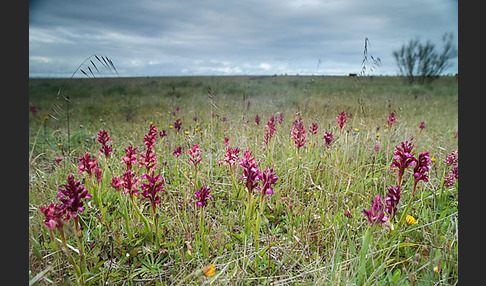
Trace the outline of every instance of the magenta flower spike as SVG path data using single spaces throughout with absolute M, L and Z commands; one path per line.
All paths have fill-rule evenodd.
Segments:
M 112 177 L 112 182 L 111 180 L 110 184 L 114 189 L 118 191 L 122 190 L 123 186 L 123 180 L 118 177 L 119 176 L 116 176 Z
M 331 131 L 330 133 L 326 131 L 325 133 L 324 131 L 324 135 L 323 138 L 325 142 L 326 147 L 328 147 L 329 148 L 331 143 L 334 141 L 333 133 Z
M 84 186 L 80 180 L 75 183 L 74 175 L 70 174 L 67 179 L 67 184 L 63 184 L 59 189 L 59 193 L 57 196 L 62 203 L 62 208 L 65 208 L 68 212 L 68 218 L 76 217 L 78 212 L 83 212 L 85 209 L 82 199 L 91 199 L 92 197 Z
M 450 166 L 457 165 L 458 163 L 458 149 L 455 150 L 451 152 L 451 153 L 447 155 L 446 159 L 444 160 L 444 164 L 448 165 L 446 166 Z
M 386 208 L 385 206 L 385 211 L 393 217 L 396 213 L 398 208 L 398 204 L 400 200 L 401 195 L 400 191 L 400 187 L 397 185 L 395 188 L 392 184 L 392 186 L 387 188 L 388 192 L 388 193 L 384 200 L 385 200 Z
M 100 162 L 95 160 L 95 156 L 93 156 L 92 155 L 93 159 L 89 153 L 86 153 L 85 155 L 79 158 L 79 162 L 81 162 L 81 165 L 79 165 L 79 169 L 78 174 L 82 173 L 83 172 L 87 172 L 90 178 L 91 178 L 95 169 L 97 169 L 99 168 L 95 165 Z
M 307 142 L 306 137 L 306 133 L 305 128 L 302 121 L 302 118 L 299 117 L 298 119 L 294 121 L 293 125 L 291 127 L 291 139 L 294 140 L 294 143 L 298 150 L 299 149 L 304 146 L 305 142 Z
M 112 151 L 113 151 L 111 147 L 106 144 L 111 141 L 112 141 L 109 137 L 108 133 L 106 130 L 102 130 L 98 133 L 98 137 L 97 142 L 101 143 L 102 145 L 103 146 L 99 148 L 101 154 L 104 154 L 107 159 Z
M 124 157 L 122 157 L 122 161 L 119 163 L 125 163 L 127 167 L 127 171 L 131 171 L 134 164 L 135 166 L 138 162 L 137 159 L 137 155 L 136 153 L 137 147 L 133 147 L 131 144 L 128 148 L 125 148 L 126 156 Z
M 381 197 L 378 193 L 372 201 L 371 208 L 372 209 L 368 210 L 363 209 L 363 214 L 365 215 L 369 222 L 372 225 L 376 223 L 388 225 L 386 222 L 388 221 L 388 218 L 383 211 L 384 209 L 384 205 Z
M 256 115 L 255 118 L 255 122 L 259 127 L 260 123 L 260 119 L 259 115 Z
M 209 186 L 204 185 L 197 191 L 195 191 L 195 196 L 198 200 L 196 204 L 199 207 L 203 207 L 207 205 L 207 200 L 212 197 L 209 195 L 210 191 L 210 190 Z
M 175 150 L 174 148 L 173 155 L 174 156 L 179 157 L 182 153 L 181 146 L 177 147 Z
M 178 119 L 173 123 L 174 129 L 175 129 L 179 132 L 181 128 L 182 122 L 181 124 L 181 120 L 180 118 Z
M 312 124 L 309 128 L 309 133 L 313 135 L 316 135 L 318 130 L 318 124 L 314 123 L 312 123 Z
M 66 208 L 63 208 L 61 204 L 56 204 L 55 206 L 52 202 L 49 206 L 45 207 L 40 206 L 41 213 L 45 214 L 44 224 L 48 229 L 52 229 L 56 228 L 61 231 L 64 225 L 65 218 L 62 217 L 66 214 Z
M 458 179 L 458 166 L 455 166 L 449 173 L 444 176 L 444 185 L 448 187 L 451 187 L 455 185 L 455 184 Z
M 249 193 L 250 194 L 252 193 L 253 189 L 255 189 L 258 185 L 258 181 L 262 180 L 261 179 L 261 175 L 260 172 L 257 168 L 257 164 L 254 158 L 250 158 L 252 153 L 251 151 L 247 150 L 244 154 L 244 158 L 240 161 L 240 165 L 243 169 L 243 174 L 242 179 L 247 181 L 246 182 L 246 186 Z
M 122 185 L 123 191 L 125 194 L 129 194 L 132 199 L 134 195 L 138 197 L 138 188 L 137 190 L 138 177 L 135 177 L 135 171 L 125 171 L 123 174 L 122 181 Z
M 270 119 L 265 126 L 265 134 L 263 142 L 263 144 L 268 144 L 268 143 L 272 137 L 273 137 L 276 130 L 275 121 L 275 117 L 272 115 L 270 118 Z
M 191 157 L 189 158 L 190 162 L 196 167 L 197 170 L 197 165 L 201 163 L 202 160 L 200 156 L 201 155 L 201 151 L 198 144 L 194 144 L 188 151 L 188 153 Z
M 336 121 L 339 127 L 341 132 L 344 126 L 347 121 L 345 112 L 343 111 L 342 111 L 337 115 L 339 116 L 336 116 L 337 121 Z
M 428 182 L 428 177 L 427 173 L 429 169 L 429 164 L 431 161 L 429 154 L 430 153 L 426 151 L 426 152 L 421 153 L 417 159 L 416 158 L 416 163 L 413 172 L 413 176 L 415 177 L 414 188 L 418 183 L 420 181 Z
M 393 153 L 394 155 L 392 164 L 389 166 L 392 168 L 398 168 L 397 181 L 398 185 L 400 186 L 405 169 L 416 164 L 415 158 L 413 157 L 415 153 L 411 153 L 414 146 L 411 142 L 406 141 L 400 143 L 400 146 L 394 146 L 397 150 Z
M 147 180 L 147 182 L 142 182 L 141 190 L 143 191 L 142 196 L 143 196 L 142 200 L 149 199 L 151 203 L 152 208 L 154 215 L 156 212 L 156 204 L 160 204 L 160 196 L 156 193 L 160 192 L 165 191 L 164 186 L 164 178 L 159 174 L 156 175 L 154 170 L 150 175 L 145 173 L 141 178 Z
M 234 148 L 228 147 L 226 150 L 224 161 L 217 162 L 220 164 L 232 166 L 235 165 L 238 160 L 240 160 L 240 157 L 239 159 L 238 155 L 241 150 L 238 148 Z
M 393 127 L 391 126 L 396 123 L 396 120 L 395 113 L 391 112 L 393 113 L 390 113 L 387 119 L 387 123 L 389 127 Z
M 280 178 L 274 175 L 277 174 L 273 172 L 273 168 L 272 166 L 269 170 L 268 165 L 262 174 L 261 172 L 261 187 L 257 187 L 258 190 L 261 190 L 263 198 L 266 195 L 270 195 L 274 194 L 272 185 L 276 185 L 276 181 Z

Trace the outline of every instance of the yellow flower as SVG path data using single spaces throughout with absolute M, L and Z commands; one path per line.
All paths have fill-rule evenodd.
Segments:
M 381 136 L 381 133 L 378 132 L 376 135 L 377 137 Z
M 151 121 L 150 124 L 151 125 L 155 124 Z
M 384 126 L 388 128 L 390 126 L 387 124 Z
M 418 223 L 417 219 L 416 221 L 415 218 L 409 215 L 407 215 L 406 220 L 406 221 L 408 225 L 412 225 Z
M 61 146 L 62 146 L 62 143 L 59 143 L 56 145 Z
M 203 271 L 202 269 L 204 275 L 208 277 L 214 276 L 215 272 L 215 269 L 213 264 L 210 265 L 205 267 L 204 266 Z
M 187 131 L 183 132 L 187 135 L 189 134 L 189 131 Z
M 197 121 L 196 126 L 199 126 L 199 122 L 198 123 Z
M 354 128 L 354 132 L 355 130 L 356 132 L 360 130 L 358 128 Z
M 195 130 L 196 132 L 200 130 L 198 129 L 197 127 Z
M 433 162 L 434 162 L 437 160 L 433 157 L 429 159 Z
M 171 129 L 174 127 L 171 125 L 168 127 Z

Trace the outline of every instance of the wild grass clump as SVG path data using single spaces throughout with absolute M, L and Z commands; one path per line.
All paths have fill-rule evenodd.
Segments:
M 454 79 L 439 79 L 415 94 L 397 78 L 376 77 L 372 82 L 362 81 L 358 90 L 352 78 L 332 77 L 308 77 L 273 77 L 254 79 L 246 77 L 219 78 L 95 79 L 74 79 L 64 82 L 64 90 L 75 95 L 79 88 L 94 95 L 70 96 L 70 135 L 68 139 L 64 119 L 52 120 L 48 106 L 60 101 L 50 93 L 59 80 L 31 80 L 30 114 L 29 195 L 29 273 L 32 284 L 65 284 L 69 281 L 82 285 L 119 284 L 142 285 L 199 285 L 204 282 L 219 285 L 285 285 L 306 284 L 401 285 L 428 284 L 453 285 L 458 283 L 458 212 L 457 83 L 451 83 Z M 98 96 L 97 90 L 109 85 L 124 85 L 123 89 L 113 89 L 109 96 Z M 95 99 L 100 107 L 87 116 L 83 111 Z

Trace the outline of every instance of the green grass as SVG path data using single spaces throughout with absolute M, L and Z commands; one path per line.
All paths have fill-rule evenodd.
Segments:
M 443 178 L 450 168 L 442 162 L 458 145 L 454 134 L 458 127 L 458 100 L 457 81 L 452 77 L 444 77 L 426 85 L 409 86 L 402 78 L 388 77 L 363 78 L 302 76 L 262 77 L 225 77 L 127 78 L 99 79 L 29 79 L 29 103 L 37 106 L 38 116 L 29 115 L 29 277 L 41 284 L 59 284 L 67 280 L 75 282 L 78 276 L 68 254 L 81 266 L 85 284 L 137 285 L 198 284 L 205 282 L 217 285 L 307 285 L 311 284 L 352 285 L 453 285 L 458 283 L 457 186 L 444 187 Z M 410 212 L 419 222 L 393 231 L 383 226 L 374 227 L 364 243 L 369 223 L 362 214 L 376 194 L 386 197 L 387 187 L 396 184 L 396 170 L 391 169 L 394 147 L 413 136 L 415 156 L 427 150 L 433 158 L 427 183 L 420 182 Z M 152 229 L 147 229 L 125 194 L 115 191 L 110 185 L 112 177 L 122 175 L 126 166 L 120 162 L 130 144 L 138 148 L 137 153 L 144 151 L 143 139 L 151 123 L 169 135 L 156 141 L 157 171 L 165 178 L 165 190 L 157 210 L 157 234 L 160 244 L 153 239 L 155 228 L 149 201 L 135 200 Z M 247 196 L 240 166 L 236 167 L 237 185 L 233 186 L 229 168 L 216 162 L 224 160 L 226 136 L 230 147 L 252 151 L 260 170 L 273 166 L 279 179 L 272 195 L 265 198 L 264 218 L 259 233 L 259 257 L 256 261 L 254 228 L 245 231 L 245 218 L 255 225 L 256 211 L 249 218 L 245 217 Z M 78 215 L 84 235 L 78 239 L 73 231 L 66 227 L 67 244 L 78 250 L 84 249 L 84 259 L 75 250 L 61 250 L 60 233 L 54 229 L 55 248 L 39 208 L 57 202 L 58 189 L 72 172 L 102 204 L 93 199 L 85 201 L 86 210 Z M 198 182 L 211 187 L 211 197 L 204 211 L 204 248 L 199 227 L 200 215 L 194 196 L 194 168 L 189 162 L 187 151 L 194 144 L 200 144 L 202 163 L 199 167 Z M 78 158 L 87 153 L 95 155 L 104 174 L 99 185 L 85 173 L 78 174 Z M 306 128 L 308 141 L 298 155 L 289 131 L 298 110 Z M 280 113 L 285 117 L 266 149 L 261 147 L 269 117 Z M 108 131 L 114 151 L 108 161 L 99 153 L 96 135 L 102 128 Z M 398 219 L 409 201 L 413 179 L 410 167 L 404 177 Z M 335 118 L 341 110 L 352 113 L 341 134 Z M 216 274 L 209 278 L 201 274 L 202 267 L 215 264 Z M 335 140 L 328 149 L 322 138 L 324 131 L 333 132 Z M 396 113 L 397 123 L 390 128 L 385 126 L 390 112 Z M 307 129 L 313 122 L 319 125 L 318 135 L 310 135 Z M 182 122 L 180 133 L 170 127 L 178 117 Z M 183 153 L 178 159 L 171 154 L 177 146 L 182 146 Z M 419 134 L 419 125 L 424 120 L 428 126 Z M 69 103 L 57 94 L 61 87 L 61 95 L 70 95 Z M 143 176 L 145 168 L 135 167 L 138 176 Z M 253 120 L 258 113 L 262 122 L 257 126 Z M 57 156 L 63 159 L 58 166 L 54 161 Z M 343 215 L 349 209 L 352 219 Z M 172 115 L 177 106 L 181 112 Z M 66 121 L 69 107 L 69 129 Z

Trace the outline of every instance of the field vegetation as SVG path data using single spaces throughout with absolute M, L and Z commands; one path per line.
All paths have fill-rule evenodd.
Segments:
M 233 76 L 229 77 L 100 78 L 66 79 L 29 79 L 29 277 L 32 284 L 133 285 L 456 285 L 458 281 L 458 81 L 453 77 L 441 77 L 428 84 L 409 86 L 402 77 Z

